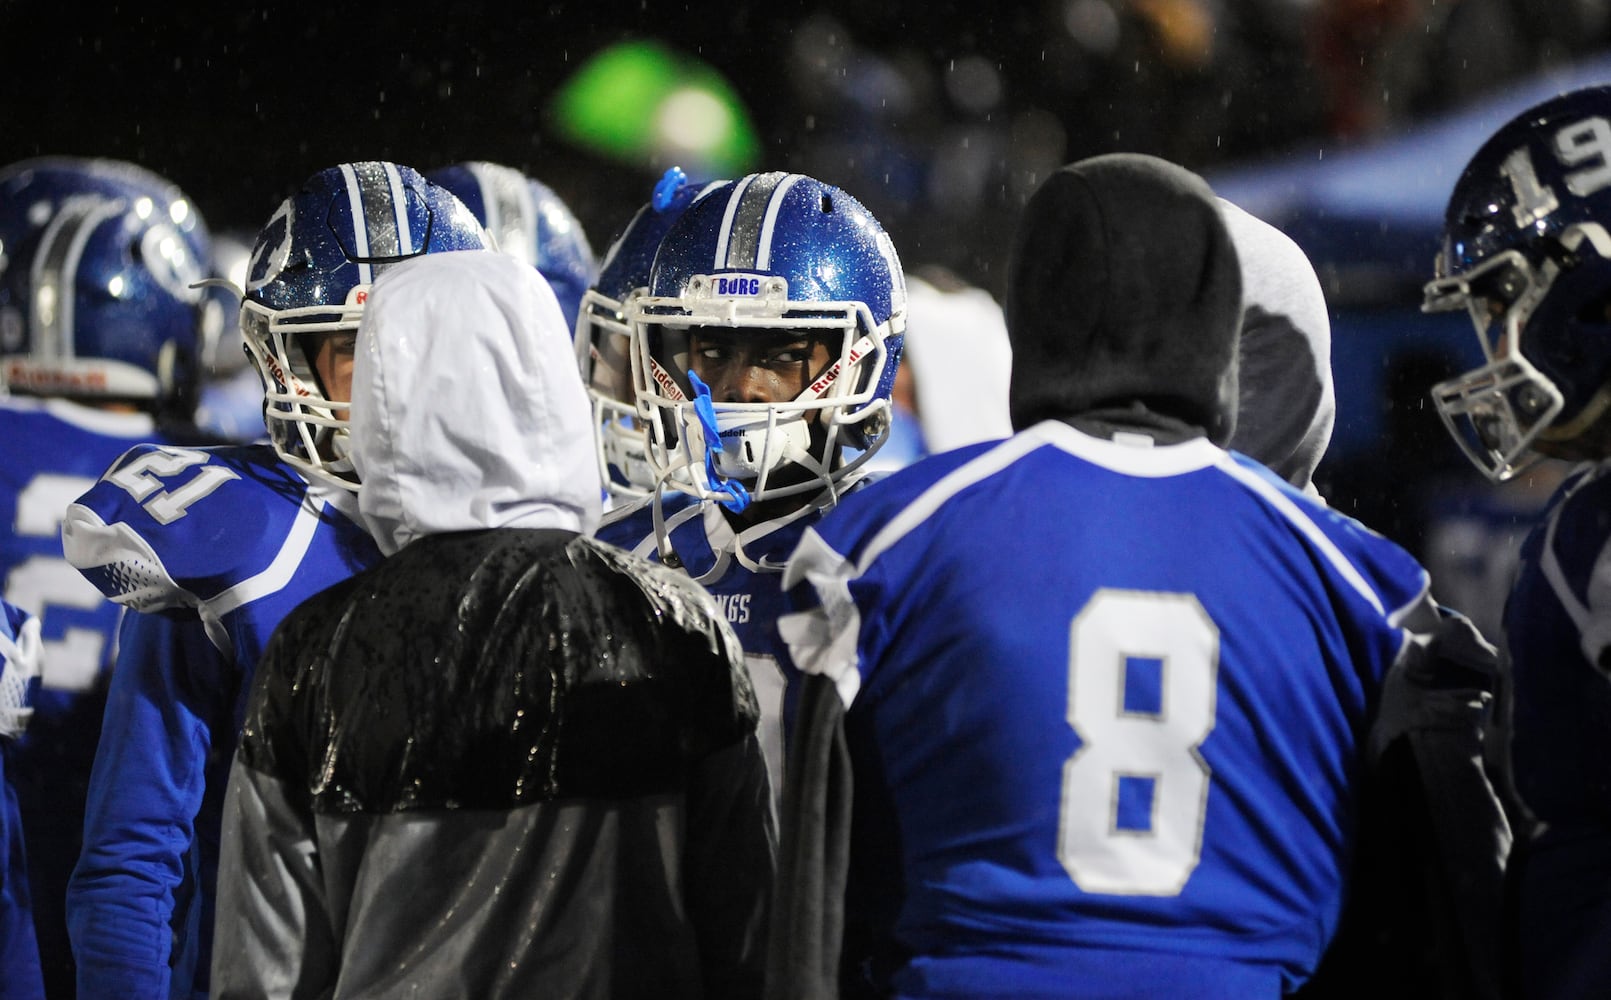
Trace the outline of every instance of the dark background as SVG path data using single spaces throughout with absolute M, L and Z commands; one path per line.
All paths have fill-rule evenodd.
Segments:
M 623 164 L 581 150 L 558 137 L 548 99 L 588 57 L 615 41 L 656 38 L 709 63 L 739 90 L 764 144 L 756 169 L 798 169 L 851 190 L 884 221 L 909 267 L 939 263 L 1000 295 L 1000 264 L 1018 207 L 1050 168 L 1084 156 L 1120 149 L 1157 153 L 1199 170 L 1298 148 L 1337 149 L 1384 134 L 1541 66 L 1605 47 L 1606 3 L 1586 0 L 1035 0 L 1021 3 L 738 3 L 596 2 L 315 5 L 96 5 L 0 0 L 0 34 L 7 56 L 0 106 L 0 164 L 40 154 L 101 155 L 133 160 L 179 182 L 215 229 L 255 231 L 283 197 L 315 170 L 346 160 L 388 157 L 423 170 L 468 158 L 507 163 L 546 181 L 571 205 L 600 253 L 666 163 Z

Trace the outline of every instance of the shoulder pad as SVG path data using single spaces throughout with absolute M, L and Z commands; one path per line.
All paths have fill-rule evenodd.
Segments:
M 265 447 L 187 448 L 145 444 L 129 450 L 66 513 L 62 527 L 65 557 L 111 599 L 140 611 L 197 605 L 269 566 L 284 541 L 307 494 L 307 485 Z

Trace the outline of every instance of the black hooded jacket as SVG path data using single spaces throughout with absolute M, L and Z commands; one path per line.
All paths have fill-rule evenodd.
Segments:
M 1236 355 L 1242 305 L 1240 267 L 1218 203 L 1206 182 L 1188 170 L 1151 156 L 1115 154 L 1086 160 L 1060 169 L 1040 187 L 1027 205 L 1015 238 L 1005 311 L 1014 356 L 1010 395 L 1011 421 L 1016 431 L 1047 419 L 1120 427 L 1132 426 L 1177 438 L 1200 432 L 1222 447 L 1234 431 L 1237 400 Z

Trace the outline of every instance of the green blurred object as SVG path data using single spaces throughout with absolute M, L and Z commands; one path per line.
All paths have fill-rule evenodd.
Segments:
M 759 158 L 760 143 L 743 102 L 723 77 L 705 63 L 652 41 L 631 41 L 610 46 L 586 61 L 555 95 L 551 107 L 560 135 L 579 146 L 627 163 L 654 168 L 669 163 L 684 163 L 691 171 L 722 177 L 750 172 Z

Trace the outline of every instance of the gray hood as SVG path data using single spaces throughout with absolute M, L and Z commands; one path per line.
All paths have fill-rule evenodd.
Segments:
M 364 525 L 387 556 L 422 535 L 497 527 L 558 528 L 592 534 L 601 515 L 601 486 L 593 453 L 590 409 L 574 359 L 569 329 L 551 289 L 536 270 L 508 256 L 484 250 L 426 255 L 391 267 L 375 281 L 359 328 L 350 413 L 351 457 L 360 479 L 359 506 Z
M 1329 313 L 1315 268 L 1299 246 L 1279 230 L 1221 198 L 1222 213 L 1242 266 L 1243 318 L 1239 349 L 1239 405 L 1236 426 L 1228 446 L 1258 460 L 1298 488 L 1318 496 L 1311 479 L 1329 444 L 1334 425 L 1336 408 L 1331 365 Z

